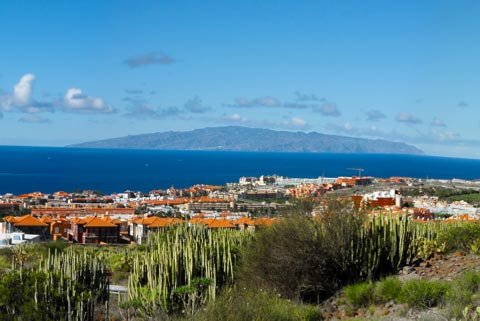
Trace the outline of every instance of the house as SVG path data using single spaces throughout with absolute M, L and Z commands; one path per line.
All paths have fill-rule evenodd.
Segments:
M 238 229 L 243 230 L 251 231 L 255 231 L 255 222 L 251 219 L 247 217 L 242 217 L 233 221 L 233 222 Z
M 206 225 L 211 229 L 235 229 L 236 226 L 232 223 L 232 221 L 225 219 L 219 219 L 217 220 L 215 219 L 208 224 Z
M 43 216 L 45 215 L 61 217 L 70 216 L 76 216 L 99 215 L 104 215 L 108 214 L 113 215 L 134 215 L 134 209 L 132 208 L 101 207 L 69 207 L 65 208 L 43 207 L 37 208 L 31 208 L 31 214 L 37 216 Z
M 55 220 L 53 220 L 50 224 L 50 233 L 53 237 L 53 240 L 57 240 L 59 238 L 63 238 L 68 239 L 68 232 L 71 228 L 71 223 L 68 219 L 64 218 L 59 218 Z
M 107 220 L 96 216 L 91 216 L 84 218 L 75 218 L 71 220 L 71 228 L 68 233 L 68 240 L 78 243 L 85 244 L 114 243 L 119 243 L 120 237 L 120 226 Z
M 3 216 L 11 215 L 15 213 L 18 213 L 20 209 L 20 203 L 0 203 L 0 217 Z
M 146 218 L 140 217 L 136 218 L 130 221 L 130 235 L 133 241 L 139 244 L 143 244 L 147 238 L 149 233 L 158 231 L 166 227 L 174 225 L 183 224 L 184 222 L 183 220 L 176 218 L 163 218 L 154 216 L 144 217 Z
M 39 235 L 42 241 L 51 239 L 49 229 L 49 225 L 36 218 L 31 215 L 25 215 L 20 217 L 8 216 L 3 219 L 6 223 L 6 233 L 23 232 L 21 233 Z
M 12 232 L 14 233 L 4 234 L 0 234 L 0 247 L 16 245 L 26 243 L 35 243 L 40 242 L 40 235 L 32 234 L 26 234 L 22 232 Z

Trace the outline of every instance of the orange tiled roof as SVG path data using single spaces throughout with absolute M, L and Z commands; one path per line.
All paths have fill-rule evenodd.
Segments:
M 472 216 L 468 214 L 458 214 L 460 215 L 453 216 L 443 221 L 443 222 L 447 222 L 464 221 L 476 221 L 479 219 L 476 217 Z
M 146 202 L 152 206 L 159 205 L 178 205 L 186 203 L 190 201 L 189 199 L 185 198 L 177 198 L 179 199 L 169 200 L 154 200 L 148 201 Z
M 70 194 L 64 191 L 58 191 L 53 194 L 56 196 L 62 196 L 66 197 L 64 196 L 69 196 Z
M 157 217 L 154 216 L 144 217 L 139 216 L 129 221 L 136 224 L 148 225 L 152 223 Z
M 207 224 L 209 228 L 235 228 L 235 224 L 234 226 L 231 221 L 224 219 L 220 219 L 222 220 L 215 220 L 209 224 Z
M 87 224 L 89 223 L 97 217 L 93 216 L 88 216 L 84 218 L 82 218 L 79 222 L 78 220 L 77 224 Z
M 199 223 L 207 225 L 209 225 L 215 221 L 217 220 L 214 218 L 210 218 L 208 219 L 204 219 L 200 221 L 199 222 Z
M 114 224 L 121 224 L 121 220 L 117 219 L 114 219 L 109 216 L 105 216 L 107 217 L 104 217 L 104 221 L 105 220 Z
M 201 223 L 202 223 L 203 219 L 204 218 L 198 217 L 194 217 L 190 219 L 189 222 L 190 223 L 194 224 Z
M 268 218 L 262 217 L 264 218 L 259 218 L 254 220 L 254 225 L 257 226 L 269 226 L 273 223 L 274 219 Z
M 4 221 L 12 223 L 12 222 L 16 221 L 16 217 L 12 216 L 7 216 L 3 218 L 4 220 Z
M 241 224 L 254 225 L 254 221 L 253 220 L 246 217 L 242 217 L 237 219 L 233 222 L 236 224 Z
M 127 221 L 130 223 L 134 223 L 141 218 L 139 217 L 141 216 L 135 216 L 131 218 Z
M 40 218 L 41 221 L 48 224 L 48 223 L 52 223 L 55 221 L 50 218 L 46 216 L 44 216 Z
M 161 218 L 157 217 L 155 221 L 153 221 L 149 226 L 150 228 L 154 228 L 163 227 L 184 223 L 182 222 L 184 221 L 177 218 Z
M 227 203 L 231 201 L 230 199 L 223 199 L 215 198 L 211 198 L 204 196 L 203 196 L 194 201 L 204 203 Z
M 116 227 L 116 225 L 101 218 L 97 217 L 93 217 L 89 222 L 85 224 L 85 227 L 89 228 L 92 227 Z
M 46 224 L 40 220 L 30 215 L 26 215 L 15 219 L 14 226 L 47 226 L 47 224 Z

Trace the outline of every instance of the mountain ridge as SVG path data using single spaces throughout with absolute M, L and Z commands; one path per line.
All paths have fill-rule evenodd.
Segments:
M 421 155 L 425 153 L 416 147 L 405 143 L 378 139 L 355 138 L 346 136 L 330 135 L 314 132 L 298 132 L 278 131 L 269 129 L 234 126 L 226 126 L 224 127 L 210 127 L 188 131 L 171 131 L 132 135 L 70 145 L 66 147 L 99 148 L 146 149 L 175 150 L 200 150 L 278 152 L 321 152 L 344 153 L 379 153 L 412 154 Z

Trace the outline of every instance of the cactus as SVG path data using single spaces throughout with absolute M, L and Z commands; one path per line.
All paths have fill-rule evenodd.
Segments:
M 131 273 L 129 279 L 128 293 L 124 301 L 127 307 L 129 302 L 142 302 L 142 306 L 138 308 L 138 312 L 146 316 L 152 316 L 159 311 L 166 313 L 184 310 L 187 301 L 190 312 L 199 305 L 193 304 L 191 298 L 186 300 L 186 296 L 197 292 L 184 292 L 199 279 L 210 280 L 202 289 L 202 303 L 215 299 L 217 286 L 233 281 L 233 267 L 237 258 L 234 250 L 253 237 L 251 233 L 242 231 L 222 230 L 211 230 L 202 226 L 189 227 L 185 225 L 168 228 L 162 232 L 150 235 L 147 241 L 148 251 L 137 254 L 133 261 Z

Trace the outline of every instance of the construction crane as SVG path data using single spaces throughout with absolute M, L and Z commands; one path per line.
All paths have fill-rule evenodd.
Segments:
M 361 178 L 362 176 L 362 172 L 365 170 L 362 168 L 347 168 L 347 170 L 354 170 L 358 171 L 358 177 Z

